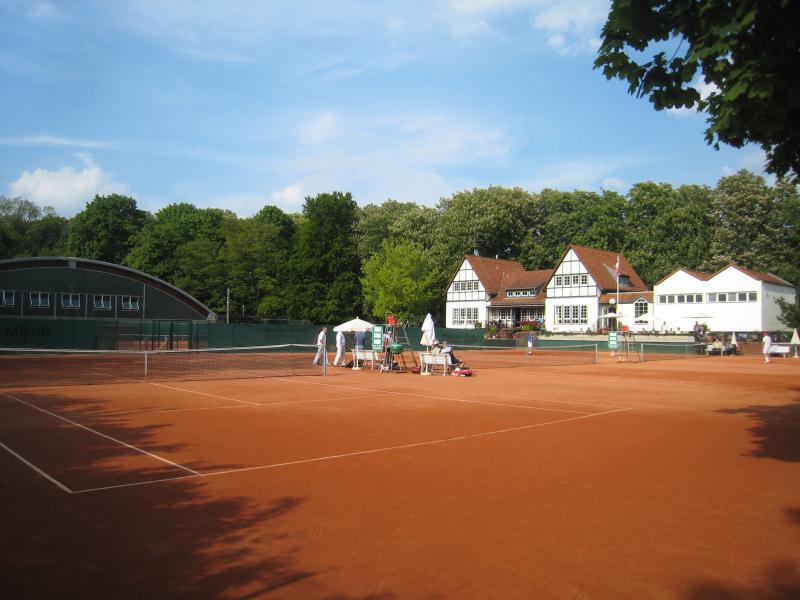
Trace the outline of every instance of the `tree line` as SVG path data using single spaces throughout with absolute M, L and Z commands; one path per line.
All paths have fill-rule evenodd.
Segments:
M 800 201 L 796 185 L 780 179 L 774 186 L 747 170 L 720 179 L 715 187 L 644 182 L 634 185 L 628 193 L 543 190 L 537 194 L 518 188 L 491 187 L 458 192 L 430 207 L 394 200 L 359 207 L 350 193 L 330 192 L 306 198 L 301 213 L 290 214 L 268 204 L 252 217 L 240 218 L 229 210 L 174 203 L 153 214 L 138 208 L 135 199 L 120 195 L 97 196 L 70 220 L 25 199 L 0 196 L 0 258 L 67 255 L 122 264 L 151 274 L 183 289 L 222 316 L 226 311 L 226 290 L 230 290 L 231 320 L 258 318 L 301 319 L 324 323 L 360 316 L 383 317 L 388 311 L 415 322 L 428 312 L 443 315 L 445 287 L 465 254 L 515 259 L 529 269 L 553 268 L 569 243 L 622 252 L 650 287 L 678 267 L 712 272 L 732 262 L 751 269 L 773 273 L 796 285 L 800 280 Z

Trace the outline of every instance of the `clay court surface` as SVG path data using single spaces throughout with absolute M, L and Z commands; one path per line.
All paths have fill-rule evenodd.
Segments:
M 778 358 L 769 365 L 746 355 L 620 365 L 604 357 L 599 365 L 482 370 L 466 378 L 331 369 L 329 376 L 211 381 L 7 388 L 0 392 L 2 590 L 5 598 L 83 597 L 214 598 L 798 598 L 800 587 L 800 360 Z

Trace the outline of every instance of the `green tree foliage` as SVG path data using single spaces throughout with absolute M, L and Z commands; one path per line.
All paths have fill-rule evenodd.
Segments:
M 225 294 L 227 282 L 227 274 L 222 260 L 220 260 L 221 244 L 217 241 L 206 238 L 199 237 L 185 242 L 176 249 L 176 257 L 177 268 L 170 282 L 202 302 L 217 314 L 225 314 Z
M 31 201 L 21 198 L 8 198 L 0 195 L 0 259 L 34 256 L 62 255 L 66 253 L 68 236 L 68 220 L 57 215 L 51 207 L 41 208 Z
M 707 261 L 709 253 L 709 239 L 712 193 L 709 188 L 701 186 L 682 186 L 676 190 L 671 185 L 648 182 L 634 185 L 629 192 L 625 212 L 625 235 L 624 254 L 645 282 L 651 286 L 680 266 L 690 269 L 698 269 Z
M 173 283 L 186 276 L 179 263 L 182 245 L 199 239 L 204 239 L 213 242 L 219 247 L 223 241 L 221 226 L 224 218 L 232 214 L 219 209 L 200 209 L 189 203 L 170 204 L 161 210 L 143 228 L 134 238 L 134 246 L 123 262 L 127 265 Z M 216 260 L 216 253 L 200 258 L 202 262 Z M 184 262 L 182 266 L 200 269 L 204 265 Z
M 782 298 L 775 299 L 781 310 L 781 315 L 777 318 L 789 329 L 800 329 L 800 302 L 791 303 Z
M 285 284 L 289 276 L 288 258 L 291 239 L 286 237 L 294 227 L 289 219 L 290 228 L 283 229 L 272 220 L 268 222 L 257 215 L 250 219 L 227 220 L 223 228 L 225 239 L 222 255 L 222 260 L 231 292 L 231 310 L 235 313 L 242 309 L 243 315 L 255 315 L 266 318 L 282 318 L 286 316 L 286 303 Z
M 657 110 L 667 108 L 696 107 L 708 115 L 707 142 L 718 148 L 720 141 L 738 148 L 749 142 L 758 143 L 767 153 L 769 171 L 779 175 L 800 174 L 800 77 L 800 3 L 792 0 L 613 0 L 595 65 L 606 77 L 628 81 L 629 93 L 648 98 Z M 696 82 L 697 74 L 713 89 L 710 95 L 702 98 Z
M 304 318 L 319 322 L 332 322 L 359 313 L 362 302 L 362 293 L 358 278 L 360 267 L 356 248 L 355 229 L 358 213 L 358 208 L 350 193 L 332 192 L 306 198 L 303 210 L 304 217 L 299 224 L 295 238 L 292 279 L 287 295 L 291 300 L 288 310 L 289 318 Z
M 421 245 L 411 241 L 393 240 L 385 240 L 378 251 L 364 263 L 361 281 L 364 290 L 365 306 L 369 314 L 379 318 L 390 312 L 404 320 L 418 321 L 428 312 L 433 311 L 441 303 L 442 293 L 438 272 L 432 254 Z
M 136 199 L 112 193 L 107 196 L 96 196 L 86 207 L 73 218 L 70 226 L 69 251 L 72 256 L 106 261 L 119 264 L 132 249 L 134 237 L 151 218 L 148 212 L 137 209 Z
M 776 273 L 781 270 L 781 250 L 775 243 L 777 235 L 783 225 L 778 222 L 780 212 L 777 208 L 775 194 L 762 177 L 745 170 L 721 179 L 713 192 L 710 238 L 710 254 L 705 266 L 706 270 L 713 271 L 732 263 L 760 271 Z
M 619 250 L 622 246 L 625 234 L 624 225 L 625 198 L 614 192 L 606 191 L 601 194 L 590 192 L 563 192 L 547 189 L 541 192 L 536 208 L 537 219 L 534 224 L 527 232 L 522 249 L 521 256 L 523 264 L 532 269 L 552 268 L 561 256 L 568 244 L 572 243 L 607 250 Z
M 359 259 L 363 262 L 380 249 L 383 240 L 403 240 L 412 241 L 424 245 L 428 245 L 432 243 L 439 214 L 435 209 L 421 206 L 412 202 L 405 203 L 390 199 L 380 205 L 372 204 L 367 205 L 359 210 L 359 217 L 355 228 L 356 234 Z
M 483 256 L 506 258 L 515 258 L 519 255 L 529 229 L 540 225 L 541 211 L 536 197 L 521 188 L 510 189 L 496 186 L 487 188 L 460 192 L 440 201 L 438 205 L 439 215 L 436 230 L 434 250 L 448 271 L 459 263 L 464 255 L 476 250 Z

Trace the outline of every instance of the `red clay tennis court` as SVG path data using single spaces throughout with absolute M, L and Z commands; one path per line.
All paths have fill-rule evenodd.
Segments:
M 779 359 L 768 365 L 748 356 L 619 364 L 601 356 L 600 364 L 483 369 L 466 378 L 330 369 L 329 375 L 113 384 L 4 387 L 0 393 L 0 464 L 2 468 L 2 578 L 5 597 L 551 598 L 796 598 L 800 589 L 800 360 Z

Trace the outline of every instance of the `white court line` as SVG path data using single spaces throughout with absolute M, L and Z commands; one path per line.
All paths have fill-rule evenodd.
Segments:
M 133 487 L 182 479 L 200 478 L 284 467 L 380 453 L 419 447 L 437 445 L 452 442 L 491 436 L 526 430 L 620 412 L 631 410 L 631 408 L 623 408 L 599 413 L 595 413 L 540 423 L 504 429 L 426 441 L 352 452 L 264 465 L 204 473 L 195 477 L 189 476 L 176 477 L 147 481 L 78 490 L 73 493 L 77 494 L 103 491 L 121 488 Z
M 555 412 L 563 412 L 579 414 L 594 414 L 581 411 L 575 411 L 564 409 L 552 409 L 540 407 L 519 405 L 515 404 L 462 399 L 449 397 L 414 393 L 409 392 L 340 385 L 310 381 L 293 378 L 285 382 L 290 383 L 303 383 L 311 385 L 316 385 L 327 386 L 342 389 L 349 389 L 363 391 L 369 391 L 381 394 L 389 394 L 447 401 L 496 406 L 500 406 L 516 408 L 528 410 L 535 410 Z M 547 400 L 536 398 L 532 400 L 544 402 L 567 404 L 579 404 L 596 407 L 596 404 L 580 402 Z M 628 408 L 624 406 L 616 405 L 623 409 Z M 523 398 L 518 398 L 521 400 L 527 400 Z
M 87 431 L 133 450 L 180 469 L 191 473 L 195 475 L 201 475 L 201 473 L 188 467 L 179 464 L 145 450 L 139 448 L 120 440 L 57 414 L 46 410 L 0 390 L 0 395 L 5 396 L 17 402 L 25 405 Z
M 5 450 L 24 464 L 45 478 L 49 481 L 68 493 L 73 494 L 74 492 L 69 488 L 29 461 L 0 441 L 0 444 Z
M 88 416 L 94 416 L 98 415 L 107 416 L 116 416 L 132 414 L 151 414 L 171 412 L 184 412 L 223 409 L 243 409 L 252 407 L 239 404 L 235 405 L 227 405 L 196 407 L 183 407 L 156 409 L 133 409 L 122 411 L 109 412 L 101 411 L 95 411 L 87 413 L 82 413 Z M 266 408 L 276 406 L 326 402 L 347 399 L 355 399 L 374 398 L 374 394 L 362 396 L 348 396 L 344 398 L 339 397 L 335 398 L 324 398 L 309 400 L 288 401 L 268 403 L 254 403 L 254 406 Z M 190 393 L 195 393 L 194 390 L 178 388 L 172 388 Z M 221 396 L 218 398 L 225 398 Z

